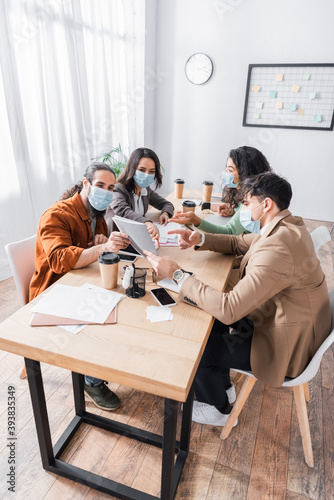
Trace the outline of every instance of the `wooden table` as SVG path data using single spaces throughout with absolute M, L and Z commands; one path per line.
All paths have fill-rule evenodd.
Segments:
M 75 434 L 81 424 L 85 423 L 115 432 L 162 448 L 161 498 L 165 500 L 174 498 L 189 448 L 193 391 L 192 386 L 194 377 L 211 329 L 213 318 L 205 312 L 181 302 L 173 308 L 174 321 L 151 323 L 146 318 L 146 306 L 157 305 L 149 292 L 149 284 L 146 295 L 140 299 L 124 298 L 117 308 L 117 324 L 88 326 L 76 335 L 56 327 L 32 327 L 28 325 L 31 315 L 30 310 L 39 297 L 5 320 L 0 326 L 0 349 L 24 356 L 42 461 L 44 469 L 123 499 L 151 500 L 158 498 L 61 461 L 60 456 Z M 83 384 L 83 374 L 108 380 L 165 398 L 164 428 L 162 436 L 131 427 L 86 411 Z M 44 362 L 71 370 L 72 374 L 75 411 L 75 417 L 53 448 L 50 432 L 40 362 Z M 209 285 L 223 291 L 232 266 L 233 257 L 206 251 L 196 252 L 192 249 L 185 251 L 170 247 L 159 249 L 159 255 L 170 255 L 185 269 L 193 271 L 198 278 Z M 57 282 L 78 287 L 86 281 L 101 286 L 97 262 L 85 268 L 71 271 Z M 184 402 L 182 417 L 180 441 L 176 441 L 176 427 L 178 402 Z M 136 265 L 149 265 L 144 259 L 138 259 Z M 120 279 L 117 291 L 124 293 Z M 177 301 L 177 294 L 172 294 Z M 177 457 L 174 465 L 175 452 Z

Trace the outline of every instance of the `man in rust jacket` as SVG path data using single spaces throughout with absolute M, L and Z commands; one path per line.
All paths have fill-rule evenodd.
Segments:
M 66 273 L 73 269 L 78 269 L 86 266 L 96 261 L 101 253 L 105 251 L 117 252 L 129 245 L 129 239 L 124 233 L 116 232 L 107 237 L 108 229 L 103 217 L 107 208 L 112 201 L 114 188 L 116 180 L 115 173 L 108 165 L 101 163 L 93 163 L 87 167 L 83 179 L 63 195 L 61 200 L 57 202 L 44 212 L 40 220 L 37 231 L 35 259 L 35 271 L 30 284 L 30 300 L 32 300 Z M 110 411 L 120 407 L 120 399 L 105 384 L 101 379 L 85 376 L 85 393 L 99 409 Z
M 227 292 L 222 292 L 211 288 L 179 268 L 177 263 L 166 257 L 161 258 L 149 253 L 148 259 L 161 277 L 172 279 L 182 286 L 178 298 L 206 311 L 216 318 L 213 328 L 195 379 L 195 390 L 198 401 L 194 401 L 193 418 L 197 422 L 223 426 L 227 420 L 235 394 L 229 378 L 229 368 L 251 370 L 258 379 L 269 385 L 279 387 L 286 377 L 296 377 L 303 371 L 321 344 L 330 333 L 331 325 L 331 316 L 328 292 L 324 276 L 310 236 L 301 218 L 292 216 L 288 208 L 292 195 L 291 186 L 286 180 L 273 173 L 265 173 L 245 181 L 243 188 L 243 207 L 240 218 L 243 226 L 252 233 L 238 236 L 206 234 L 184 230 L 173 231 L 179 233 L 179 246 L 184 249 L 194 245 L 196 250 L 208 250 L 242 256 L 240 268 L 233 271 Z M 237 333 L 231 334 L 227 325 L 233 326 Z

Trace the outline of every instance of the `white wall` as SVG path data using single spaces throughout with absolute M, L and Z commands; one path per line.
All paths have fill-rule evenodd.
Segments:
M 259 148 L 267 157 L 276 172 L 284 176 L 291 182 L 294 193 L 291 209 L 296 214 L 320 220 L 334 220 L 334 131 L 316 131 L 243 127 L 242 121 L 248 65 L 259 63 L 334 63 L 334 1 L 328 0 L 158 0 L 157 21 L 156 70 L 161 76 L 157 83 L 155 109 L 155 148 L 166 171 L 162 192 L 166 193 L 172 190 L 172 179 L 181 176 L 185 178 L 187 187 L 200 189 L 203 179 L 219 179 L 229 150 L 242 145 L 252 145 Z M 207 84 L 199 86 L 191 84 L 185 77 L 184 66 L 188 57 L 198 51 L 206 53 L 214 60 L 214 74 Z

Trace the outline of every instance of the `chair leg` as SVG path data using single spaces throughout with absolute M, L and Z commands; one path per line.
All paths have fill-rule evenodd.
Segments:
M 245 375 L 242 373 L 236 373 L 236 374 L 233 380 L 234 384 L 235 385 L 244 378 Z
M 24 366 L 21 372 L 20 377 L 22 379 L 26 378 L 27 374 L 26 369 L 26 367 Z
M 309 392 L 308 383 L 304 383 L 306 384 L 303 384 L 304 392 L 304 394 L 306 402 L 309 402 L 310 400 L 310 396 Z
M 228 436 L 232 428 L 244 405 L 256 381 L 256 378 L 247 376 L 245 381 L 242 386 L 237 398 L 233 406 L 233 408 L 225 425 L 221 433 L 221 439 L 226 439 Z
M 313 453 L 312 448 L 311 438 L 306 404 L 303 385 L 293 387 L 293 389 L 296 406 L 298 420 L 301 434 L 304 453 L 306 463 L 310 467 L 314 467 Z

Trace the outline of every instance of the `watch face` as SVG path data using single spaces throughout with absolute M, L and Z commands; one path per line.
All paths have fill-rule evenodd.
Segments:
M 201 53 L 197 53 L 191 56 L 190 56 L 186 63 L 185 68 L 185 72 L 187 77 L 190 82 L 199 85 L 204 83 L 208 81 L 212 75 L 213 69 L 213 64 L 210 58 L 205 54 Z
M 176 281 L 178 281 L 182 278 L 183 274 L 184 273 L 180 270 L 178 270 L 174 272 L 173 277 Z

